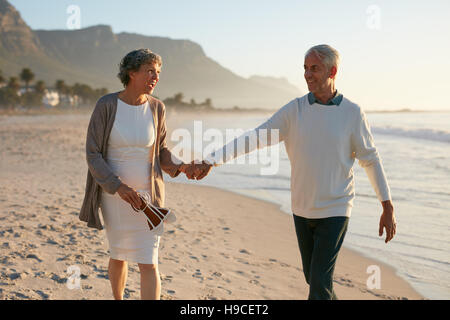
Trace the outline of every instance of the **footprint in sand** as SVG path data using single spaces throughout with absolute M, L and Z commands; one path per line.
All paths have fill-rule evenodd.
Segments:
M 101 278 L 109 280 L 109 278 L 108 274 L 99 274 L 98 276 L 97 274 L 97 278 Z
M 169 295 L 163 294 L 162 292 L 161 296 L 161 300 L 173 300 L 173 297 Z
M 184 231 L 185 229 L 179 224 L 175 226 L 176 230 L 180 231 Z
M 241 258 L 235 258 L 236 261 L 243 264 L 249 265 L 250 263 L 247 261 Z
M 39 262 L 43 262 L 42 261 L 39 257 L 34 254 L 29 254 L 25 257 L 31 259 L 35 259 Z
M 8 236 L 9 234 L 13 234 L 14 232 L 15 231 L 11 228 L 8 229 L 3 231 L 0 231 L 0 237 L 5 237 L 5 235 Z
M 32 298 L 22 293 L 18 292 L 12 292 L 12 294 L 16 295 L 17 298 L 26 299 L 30 299 Z
M 354 287 L 354 285 L 351 280 L 341 277 L 340 278 L 334 279 L 333 282 L 335 282 L 341 285 L 348 287 Z
M 72 259 L 73 255 L 71 254 L 69 254 L 63 257 L 57 258 L 56 261 L 74 261 L 73 257 Z
M 58 243 L 52 239 L 48 238 L 46 243 L 53 245 L 58 245 Z
M 11 273 L 8 277 L 10 280 L 14 280 L 23 279 L 27 276 L 25 275 L 27 274 L 23 273 L 13 272 L 15 273 Z
M 223 290 L 229 295 L 233 294 L 232 293 L 232 291 L 221 286 L 217 286 L 218 289 L 222 289 Z
M 229 259 L 230 259 L 230 256 L 227 254 L 222 252 L 218 253 L 224 257 L 224 258 Z
M 212 273 L 213 276 L 218 277 L 222 277 L 222 273 L 216 271 Z
M 243 254 L 251 255 L 251 254 L 248 250 L 244 249 L 240 249 L 240 251 L 239 252 Z
M 45 205 L 47 206 L 44 206 L 45 209 L 51 211 L 59 210 L 60 209 L 59 207 L 49 206 Z
M 56 282 L 61 284 L 65 284 L 67 282 L 67 278 L 62 278 L 56 274 L 55 273 L 51 273 L 51 277 L 50 279 Z
M 193 276 L 192 277 L 196 278 L 200 280 L 201 280 L 202 283 L 205 278 L 202 274 L 200 270 L 201 269 L 197 269 L 195 273 L 191 275 Z
M 375 292 L 371 290 L 364 289 L 360 289 L 360 291 L 364 293 L 368 293 L 380 298 L 384 299 L 385 300 L 390 300 L 394 299 L 393 297 L 378 293 Z
M 47 294 L 43 292 L 40 290 L 34 290 L 34 292 L 35 292 L 40 296 L 41 296 L 42 299 L 47 300 L 50 298 L 49 294 Z
M 236 270 L 235 273 L 237 273 L 237 274 L 245 276 L 246 275 L 244 271 L 238 270 Z
M 56 229 L 52 226 L 54 225 L 48 224 L 49 225 L 45 224 L 40 224 L 39 223 L 38 228 L 45 230 L 52 231 L 56 231 Z
M 131 289 L 125 288 L 124 293 L 124 298 L 130 298 L 131 293 L 132 293 L 137 291 Z
M 38 230 L 34 233 L 38 236 L 43 237 L 44 235 L 41 230 Z
M 169 275 L 165 275 L 161 274 L 161 279 L 162 281 L 166 281 L 170 283 L 171 281 L 172 283 L 173 277 L 174 276 Z
M 8 206 L 10 207 L 8 208 L 15 208 L 13 207 L 21 208 L 25 208 L 25 206 L 18 204 L 13 204 Z

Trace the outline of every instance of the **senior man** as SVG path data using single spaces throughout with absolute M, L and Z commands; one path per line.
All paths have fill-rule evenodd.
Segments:
M 195 177 L 200 180 L 209 173 L 212 167 L 261 147 L 284 141 L 291 164 L 291 204 L 305 278 L 310 287 L 308 299 L 337 299 L 333 286 L 333 275 L 338 254 L 345 236 L 355 195 L 353 169 L 355 157 L 364 169 L 382 206 L 382 212 L 379 224 L 379 236 L 386 230 L 385 243 L 389 242 L 396 234 L 396 222 L 390 192 L 380 157 L 375 146 L 365 114 L 359 106 L 342 95 L 334 86 L 339 63 L 339 53 L 329 45 L 317 45 L 308 50 L 304 59 L 304 76 L 310 92 L 302 97 L 293 100 L 279 110 L 267 121 L 255 129 L 241 136 L 205 158 L 203 163 L 195 165 Z M 278 130 L 279 139 L 272 138 L 269 130 Z M 256 142 L 244 147 L 247 138 L 256 138 Z M 267 132 L 267 138 L 261 140 L 261 132 Z M 235 154 L 234 145 L 241 146 Z

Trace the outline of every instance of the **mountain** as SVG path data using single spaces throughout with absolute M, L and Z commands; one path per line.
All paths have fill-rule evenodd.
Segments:
M 18 11 L 5 0 L 0 0 L 0 31 L 1 35 L 0 42 L 0 47 L 2 51 L 17 52 L 22 52 L 26 51 L 32 53 L 38 53 L 40 50 L 39 40 L 34 36 L 33 32 L 25 23 L 22 19 Z
M 246 79 L 223 67 L 205 54 L 200 45 L 189 40 L 177 40 L 168 38 L 128 33 L 115 34 L 110 26 L 99 25 L 77 30 L 31 30 L 21 17 L 19 12 L 5 0 L 0 0 L 0 68 L 5 76 L 17 75 L 23 67 L 30 67 L 36 75 L 36 79 L 41 79 L 52 86 L 58 78 L 69 84 L 77 82 L 86 83 L 96 88 L 105 87 L 112 91 L 120 90 L 122 86 L 117 77 L 119 62 L 126 53 L 137 48 L 148 48 L 162 56 L 163 62 L 161 77 L 155 95 L 163 99 L 181 91 L 187 99 L 193 98 L 199 102 L 211 97 L 214 107 L 229 108 L 236 106 L 243 108 L 262 108 L 277 109 L 293 98 L 301 94 L 297 88 L 284 79 L 256 76 Z

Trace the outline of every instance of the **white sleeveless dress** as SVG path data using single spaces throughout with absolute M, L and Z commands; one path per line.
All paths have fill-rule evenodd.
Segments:
M 119 176 L 122 182 L 133 188 L 140 193 L 148 193 L 151 200 L 150 179 L 150 153 L 155 140 L 155 129 L 152 112 L 148 102 L 139 106 L 128 105 L 118 98 L 116 117 L 109 137 L 106 161 L 114 173 Z M 145 215 L 141 212 L 135 212 L 128 202 L 124 201 L 117 192 L 113 195 L 102 190 L 101 203 L 101 209 L 111 258 L 119 260 L 148 264 L 158 264 L 158 251 L 160 238 L 164 228 L 164 222 L 154 231 L 149 229 Z

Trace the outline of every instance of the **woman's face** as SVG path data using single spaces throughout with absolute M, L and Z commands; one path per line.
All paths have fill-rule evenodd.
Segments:
M 154 63 L 145 64 L 141 65 L 139 71 L 133 71 L 129 73 L 130 81 L 129 85 L 131 85 L 137 89 L 137 91 L 147 94 L 152 94 L 159 80 L 159 75 L 161 71 L 161 67 L 158 63 L 154 62 Z

